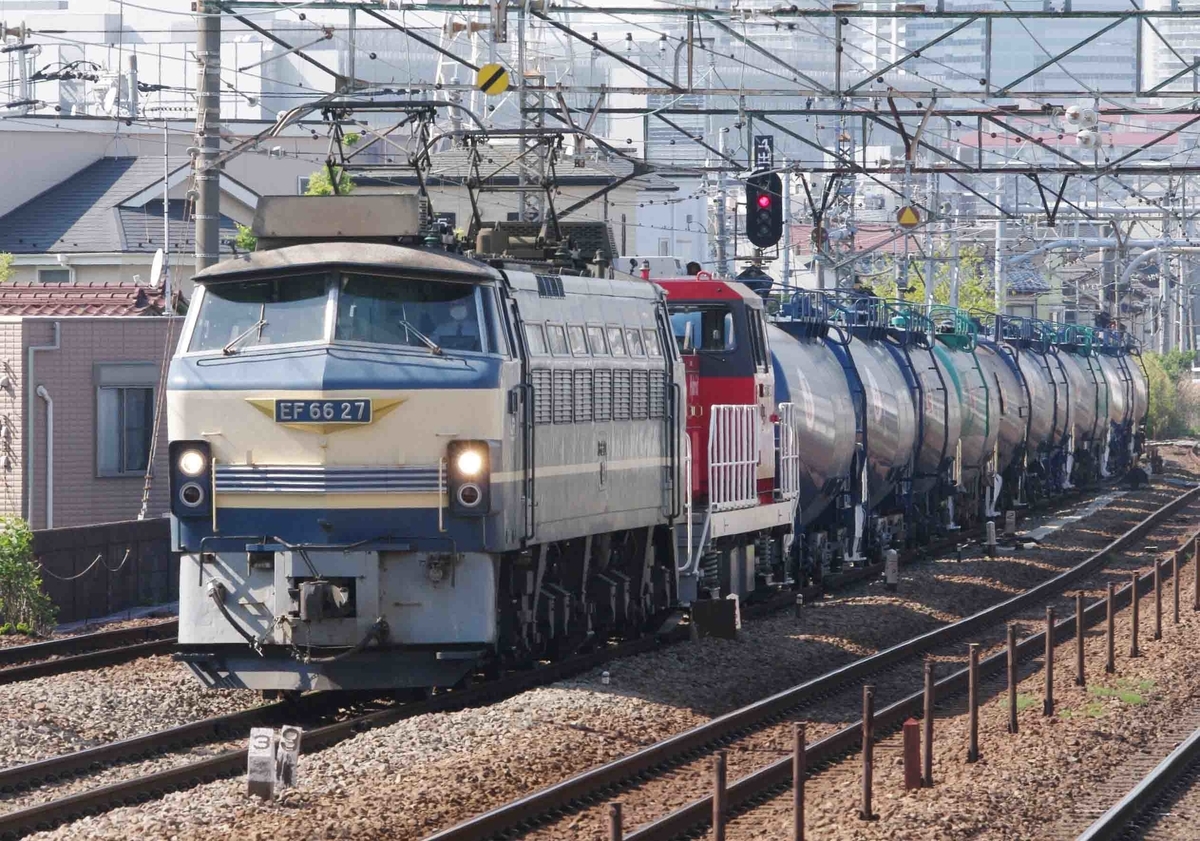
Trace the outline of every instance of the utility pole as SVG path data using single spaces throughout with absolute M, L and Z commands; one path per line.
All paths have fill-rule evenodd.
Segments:
M 128 70 L 127 81 L 129 89 L 128 108 L 128 119 L 138 119 L 139 113 L 138 68 L 136 54 L 130 54 L 128 57 Z
M 717 270 L 720 277 L 729 277 L 729 272 L 726 237 L 727 233 L 727 176 L 723 167 L 718 173 L 717 226 Z M 722 127 L 719 131 L 719 152 L 723 159 L 725 153 L 727 128 Z
M 212 0 L 197 0 L 197 47 L 196 56 L 198 64 L 196 93 L 197 107 L 195 138 L 196 153 L 193 160 L 196 195 L 195 224 L 195 265 L 197 273 L 218 261 L 219 253 L 219 171 L 214 163 L 219 154 L 220 134 L 220 62 L 221 28 L 220 7 Z
M 782 251 L 782 286 L 786 297 L 790 286 L 791 262 L 790 252 L 791 246 L 791 218 L 790 197 L 792 186 L 792 176 L 787 167 L 787 161 L 783 158 L 782 175 L 783 189 L 782 202 L 783 228 Z

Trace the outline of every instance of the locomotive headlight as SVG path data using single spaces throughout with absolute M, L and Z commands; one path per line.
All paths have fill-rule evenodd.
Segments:
M 180 472 L 189 477 L 195 477 L 201 474 L 207 468 L 207 458 L 203 453 L 195 449 L 188 449 L 181 453 L 177 461 L 177 466 Z
M 483 469 L 484 463 L 483 455 L 477 449 L 467 449 L 459 453 L 455 465 L 456 471 L 461 475 L 465 477 L 477 477 Z
M 491 511 L 490 479 L 494 455 L 491 442 L 480 440 L 453 440 L 448 443 L 446 452 L 448 504 L 451 514 L 459 516 L 479 517 L 488 515 Z

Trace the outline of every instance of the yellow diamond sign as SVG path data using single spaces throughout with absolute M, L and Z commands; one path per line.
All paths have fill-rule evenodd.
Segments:
M 508 89 L 510 81 L 508 72 L 501 64 L 491 63 L 481 67 L 477 73 L 476 85 L 479 90 L 488 95 L 501 95 Z
M 915 228 L 922 222 L 919 214 L 915 208 L 911 206 L 904 206 L 899 209 L 896 216 L 898 224 L 903 228 L 908 229 Z

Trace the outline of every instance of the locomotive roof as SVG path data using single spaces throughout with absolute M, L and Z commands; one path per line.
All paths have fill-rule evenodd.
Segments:
M 338 266 L 364 270 L 379 270 L 404 274 L 409 273 L 425 276 L 447 275 L 459 280 L 480 282 L 500 279 L 500 272 L 486 264 L 447 252 L 387 244 L 343 241 L 308 243 L 255 252 L 223 261 L 207 268 L 194 276 L 198 282 L 233 280 L 249 275 L 289 271 L 293 272 Z

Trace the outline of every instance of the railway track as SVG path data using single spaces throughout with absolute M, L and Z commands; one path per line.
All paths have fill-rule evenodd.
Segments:
M 174 649 L 178 630 L 178 620 L 173 619 L 162 622 L 74 636 L 0 649 L 0 685 L 29 679 L 119 664 L 152 655 L 169 653 Z
M 1190 820 L 1179 835 L 1171 831 L 1180 828 L 1165 826 L 1175 817 L 1174 810 L 1181 800 L 1191 800 L 1189 812 L 1193 810 L 1200 791 L 1200 723 L 1196 729 L 1174 750 L 1139 781 L 1126 795 L 1099 818 L 1078 837 L 1078 841 L 1111 841 L 1152 837 L 1173 837 L 1181 839 L 1195 837 L 1196 827 Z M 1195 718 L 1200 718 L 1198 710 Z
M 187 747 L 244 737 L 250 726 L 273 722 L 295 723 L 299 715 L 311 721 L 322 714 L 320 696 L 305 696 L 300 707 L 282 702 L 188 724 L 102 746 L 6 769 L 0 770 L 0 791 L 23 791 L 108 766 L 125 764 Z M 686 636 L 678 626 L 665 636 L 639 639 L 528 672 L 515 673 L 498 681 L 432 697 L 426 701 L 377 709 L 305 731 L 304 752 L 319 751 L 356 734 L 419 715 L 491 703 L 514 694 L 587 671 L 609 661 L 641 653 Z M 17 838 L 34 831 L 49 829 L 81 817 L 140 802 L 225 777 L 245 773 L 246 751 L 231 750 L 209 757 L 0 815 L 0 839 Z M 882 573 L 882 563 L 826 576 L 821 585 L 803 590 L 805 601 Z M 743 618 L 753 619 L 792 605 L 797 594 L 791 591 L 743 607 Z M 921 556 L 956 550 L 957 541 L 946 541 L 920 550 Z
M 963 639 L 1030 608 L 1036 607 L 1101 569 L 1111 557 L 1129 547 L 1185 507 L 1200 504 L 1200 488 L 1192 488 L 1155 511 L 1079 564 L 1028 590 L 963 619 L 911 639 L 759 701 L 429 836 L 427 841 L 476 841 L 480 839 L 518 837 L 569 817 L 613 797 L 614 793 L 674 776 L 681 779 L 687 769 L 712 752 L 796 718 L 798 713 L 835 693 L 875 678 L 934 648 Z M 627 841 L 660 841 L 677 838 L 705 827 L 712 818 L 712 798 L 707 796 L 690 802 L 626 835 Z M 726 803 L 732 815 L 788 785 L 791 777 L 791 756 L 785 756 L 729 784 Z M 813 769 L 856 748 L 861 742 L 861 721 L 856 721 L 807 746 L 807 766 Z M 875 716 L 876 732 L 883 733 L 921 711 L 924 696 L 918 691 L 879 710 Z M 936 682 L 938 698 L 945 698 L 968 688 L 965 668 Z M 1018 657 L 1029 658 L 1043 650 L 1044 634 L 1034 634 L 1018 644 Z M 1006 655 L 1000 653 L 980 661 L 981 679 L 1004 668 Z M 1102 600 L 1085 608 L 1085 622 L 1090 625 L 1102 620 L 1105 608 Z M 1073 615 L 1055 625 L 1055 639 L 1065 639 L 1075 632 Z M 1132 595 L 1132 583 L 1117 591 L 1117 606 L 1128 604 Z M 1138 578 L 1138 593 L 1152 588 L 1153 576 L 1149 573 Z

